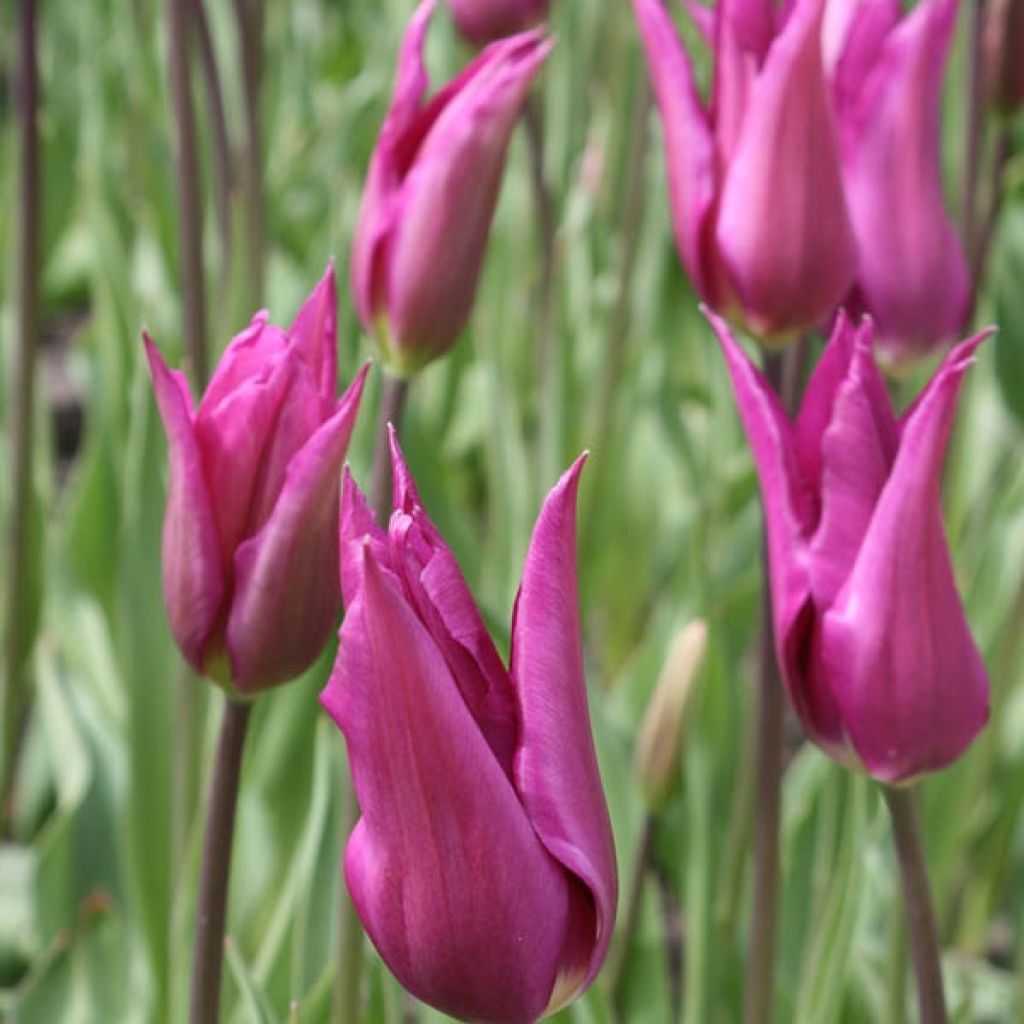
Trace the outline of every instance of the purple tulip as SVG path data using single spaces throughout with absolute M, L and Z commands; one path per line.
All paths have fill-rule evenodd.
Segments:
M 512 623 L 511 668 L 504 667 L 451 552 L 428 517 L 393 438 L 394 510 L 387 532 L 377 528 L 361 494 L 346 474 L 342 497 L 341 575 L 346 611 L 335 669 L 320 700 L 345 734 L 361 817 L 347 845 L 344 870 L 356 909 L 378 951 L 402 984 L 418 998 L 458 1018 L 498 1024 L 528 1024 L 572 1000 L 594 980 L 608 950 L 617 899 L 615 852 L 590 731 L 581 649 L 575 550 L 576 497 L 582 457 L 567 471 L 546 500 L 532 536 Z
M 850 17 L 834 70 L 835 95 L 840 118 L 845 187 L 860 256 L 853 305 L 869 311 L 877 326 L 879 355 L 896 369 L 953 340 L 961 331 L 968 315 L 971 287 L 965 255 L 944 203 L 940 154 L 940 109 L 942 80 L 955 25 L 958 0 L 924 0 L 903 18 L 898 0 L 862 0 Z
M 163 588 L 171 630 L 185 658 L 195 670 L 246 696 L 299 675 L 315 660 L 329 636 L 341 604 L 335 572 L 340 471 L 361 398 L 367 367 L 363 368 L 340 400 L 336 396 L 336 300 L 333 267 L 329 267 L 287 332 L 269 323 L 263 311 L 227 347 L 196 411 L 185 376 L 169 370 L 151 338 L 144 336 L 151 377 L 170 446 L 170 483 L 163 533 Z
M 455 24 L 462 36 L 475 45 L 483 45 L 536 26 L 547 18 L 550 0 L 446 0 Z
M 633 0 L 663 125 L 672 217 L 680 256 L 696 288 L 707 303 L 731 319 L 740 320 L 765 343 L 781 341 L 826 319 L 850 288 L 856 269 L 856 249 L 843 195 L 836 124 L 821 54 L 822 0 L 795 0 L 785 14 L 766 0 L 722 0 L 713 11 L 697 8 L 699 24 L 714 46 L 714 68 L 710 102 L 706 109 L 697 90 L 691 61 L 661 0 Z
M 791 423 L 774 392 L 732 338 L 723 320 L 712 315 L 758 470 L 765 509 L 776 650 L 791 701 L 809 736 L 834 758 L 862 766 L 873 778 L 898 783 L 946 766 L 963 752 L 988 719 L 988 674 L 969 631 L 957 590 L 943 525 L 940 495 L 941 469 L 962 378 L 984 333 L 960 344 L 950 354 L 911 409 L 901 418 L 894 417 L 882 377 L 872 357 L 872 325 L 866 320 L 856 330 L 842 314 L 808 387 L 797 419 Z
M 424 37 L 436 2 L 424 0 L 412 19 L 402 45 L 392 105 L 380 133 L 368 172 L 352 252 L 352 290 L 364 328 L 376 336 L 386 366 L 398 376 L 407 376 L 452 346 L 463 328 L 471 311 L 489 231 L 500 189 L 509 139 L 530 85 L 552 45 L 538 29 L 489 45 L 466 69 L 426 102 L 428 82 L 423 62 Z

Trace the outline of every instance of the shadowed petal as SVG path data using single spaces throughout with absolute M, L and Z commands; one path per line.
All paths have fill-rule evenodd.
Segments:
M 220 545 L 209 494 L 204 478 L 200 451 L 196 440 L 182 379 L 169 370 L 153 340 L 144 332 L 143 339 L 158 406 L 169 442 L 170 472 L 168 500 L 163 527 L 162 552 L 164 598 L 173 635 L 192 667 L 202 673 L 204 649 L 216 626 L 225 594 Z
M 867 771 L 881 781 L 899 781 L 942 768 L 961 755 L 988 718 L 988 679 L 959 600 L 942 521 L 940 498 L 941 468 L 961 381 L 981 336 L 965 342 L 953 351 L 905 427 L 893 470 L 880 498 L 851 577 L 824 621 L 823 652 L 851 741 Z
M 262 529 L 239 546 L 235 554 L 235 594 L 226 634 L 233 681 L 240 690 L 251 692 L 296 676 L 313 662 L 329 634 L 339 609 L 340 593 L 335 567 L 338 563 L 338 493 L 340 469 L 357 414 L 368 366 L 364 367 L 341 399 L 332 418 L 322 425 L 288 465 L 285 482 L 272 513 Z
M 509 784 L 467 710 L 441 654 L 413 612 L 388 581 L 366 547 L 362 587 L 343 624 L 336 668 L 320 700 L 345 733 L 361 817 L 344 856 L 346 877 L 357 910 L 380 954 L 405 987 L 419 998 L 459 1018 L 501 1024 L 529 1024 L 539 1018 L 550 998 L 566 931 L 568 885 L 565 874 L 541 845 Z
M 594 978 L 604 959 L 613 927 L 617 897 L 615 851 L 591 734 L 581 645 L 576 556 L 576 507 L 579 478 L 585 455 L 566 472 L 544 502 L 528 549 L 512 627 L 511 674 L 520 700 L 521 738 L 515 766 L 517 788 L 530 820 L 548 851 L 589 890 L 590 901 L 576 901 L 560 978 L 558 1000 L 567 1001 Z

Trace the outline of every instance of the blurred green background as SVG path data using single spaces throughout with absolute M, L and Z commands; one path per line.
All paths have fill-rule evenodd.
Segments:
M 474 316 L 459 346 L 415 381 L 403 430 L 405 450 L 429 511 L 454 549 L 503 650 L 525 545 L 543 494 L 582 447 L 594 452 L 585 474 L 580 526 L 581 593 L 592 709 L 626 897 L 646 810 L 631 764 L 638 722 L 674 636 L 695 616 L 709 621 L 710 644 L 672 793 L 657 817 L 652 865 L 643 882 L 636 938 L 623 968 L 621 1003 L 630 1024 L 739 1020 L 749 899 L 753 702 L 760 588 L 758 487 L 719 353 L 679 265 L 671 236 L 658 131 L 629 7 L 559 0 L 551 24 L 560 41 L 534 95 L 545 119 L 545 169 L 557 223 L 550 347 L 544 348 L 543 286 L 526 136 L 517 130 Z M 156 0 L 52 0 L 39 5 L 43 158 L 42 321 L 29 579 L 21 594 L 24 670 L 32 692 L 9 841 L 0 845 L 0 1017 L 29 1024 L 184 1020 L 205 779 L 221 700 L 188 680 L 169 636 L 160 595 L 159 542 L 168 461 L 139 342 L 145 324 L 174 364 L 182 359 L 176 199 L 163 11 Z M 1024 196 L 1015 165 L 978 319 L 1003 325 L 969 374 L 947 470 L 946 519 L 968 615 L 993 677 L 993 722 L 959 764 L 923 785 L 924 826 L 956 1021 L 1024 1020 L 1024 466 L 1020 417 L 1024 415 Z M 409 0 L 296 0 L 266 3 L 262 97 L 266 231 L 264 304 L 287 324 L 331 256 L 338 262 L 340 374 L 347 380 L 370 353 L 347 294 L 347 254 L 366 166 L 390 93 L 397 44 L 412 6 Z M 232 876 L 225 995 L 226 1021 L 328 1021 L 335 953 L 343 741 L 315 700 L 332 662 L 330 649 L 304 678 L 258 700 L 246 753 Z M 803 742 L 790 721 L 784 794 L 777 1019 L 816 1024 L 913 1020 L 901 907 L 886 817 L 875 789 Z M 251 314 L 241 192 L 233 192 L 228 250 L 215 211 L 208 93 L 197 62 L 193 78 L 203 173 L 209 335 L 218 353 Z M 3 423 L 7 422 L 14 330 L 16 140 L 9 89 L 0 94 L 0 320 Z M 234 150 L 244 146 L 242 79 L 232 5 L 206 3 Z M 961 38 L 951 74 L 945 142 L 956 200 L 965 86 Z M 377 959 L 370 961 L 368 1022 L 400 1022 L 408 1007 Z M 429 60 L 437 83 L 470 58 L 440 10 L 430 31 Z M 379 376 L 375 373 L 349 456 L 357 478 L 367 486 Z M 603 1022 L 613 1018 L 605 979 L 558 1021 Z M 180 742 L 181 692 L 198 694 L 203 734 L 195 746 Z M 0 8 L 0 58 L 5 82 L 15 61 L 14 4 Z M 9 480 L 9 435 L 0 433 L 0 479 Z M 11 498 L 0 489 L 0 522 Z

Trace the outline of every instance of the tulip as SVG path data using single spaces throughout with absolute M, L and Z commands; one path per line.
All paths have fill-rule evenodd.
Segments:
M 766 0 L 724 0 L 698 17 L 714 48 L 714 71 L 710 105 L 706 110 L 697 91 L 691 61 L 661 0 L 633 0 L 664 130 L 671 213 L 680 256 L 699 294 L 709 305 L 751 330 L 763 343 L 777 343 L 825 320 L 850 288 L 856 268 L 856 249 L 843 195 L 836 123 L 821 53 L 822 0 L 795 0 L 787 19 Z
M 335 572 L 340 471 L 361 398 L 367 367 L 363 368 L 340 400 L 336 396 L 336 301 L 333 267 L 329 267 L 287 331 L 270 324 L 263 311 L 227 347 L 196 411 L 184 375 L 169 370 L 153 341 L 144 335 L 150 373 L 170 447 L 170 482 L 163 532 L 163 591 L 172 634 L 189 664 L 240 697 L 298 676 L 314 661 L 327 640 L 340 608 L 340 595 Z
M 446 0 L 458 30 L 471 44 L 482 45 L 530 28 L 544 21 L 548 17 L 549 0 Z
M 393 100 L 373 154 L 358 219 L 352 255 L 352 290 L 364 328 L 376 337 L 386 368 L 398 377 L 409 376 L 455 343 L 471 311 L 488 235 L 500 189 L 509 139 L 530 85 L 552 45 L 538 29 L 489 45 L 465 70 L 425 103 L 428 82 L 423 62 L 423 44 L 435 0 L 424 0 L 412 19 L 402 45 Z
M 845 186 L 860 257 L 853 304 L 869 312 L 877 325 L 879 356 L 896 370 L 950 342 L 964 326 L 970 303 L 970 278 L 964 253 L 944 202 L 940 161 L 941 85 L 956 19 L 957 0 L 924 0 L 901 19 L 897 0 L 864 0 L 852 17 L 833 77 L 840 119 Z
M 513 617 L 510 668 L 505 670 L 452 554 L 426 513 L 392 434 L 395 509 L 386 532 L 378 527 L 350 476 L 346 474 L 342 498 L 341 577 L 346 609 L 337 660 L 320 700 L 345 734 L 361 817 L 348 842 L 343 866 L 354 905 L 381 957 L 411 994 L 453 1016 L 474 1021 L 528 1024 L 568 1003 L 592 982 L 606 956 L 617 900 L 615 853 L 589 725 L 580 636 L 575 553 L 576 496 L 582 457 L 565 473 L 544 503 L 529 548 Z
M 872 354 L 873 328 L 867 319 L 856 330 L 842 314 L 807 389 L 798 417 L 792 423 L 762 374 L 748 360 L 721 319 L 712 315 L 757 467 L 765 509 L 776 650 L 789 697 L 809 737 L 834 758 L 861 767 L 880 782 L 902 783 L 955 761 L 988 718 L 988 679 L 959 600 L 942 520 L 940 485 L 942 464 L 962 378 L 984 333 L 954 347 L 914 405 L 897 419 Z
M 983 66 L 986 76 L 986 86 L 990 102 L 1001 113 L 1011 115 L 1024 104 L 1024 2 L 1020 0 L 992 0 L 986 7 L 983 42 Z

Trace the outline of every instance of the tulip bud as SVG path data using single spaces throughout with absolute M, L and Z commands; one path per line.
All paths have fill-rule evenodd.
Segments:
M 702 620 L 695 620 L 679 631 L 656 683 L 638 732 L 634 754 L 634 771 L 643 788 L 650 807 L 655 808 L 667 798 L 678 769 L 684 729 L 693 705 L 697 683 L 704 661 L 707 645 L 707 624 Z
M 1024 102 L 1024 2 L 1020 0 L 990 0 L 986 7 L 983 42 L 983 64 L 989 101 L 1000 112 L 1009 115 L 1017 111 Z
M 765 512 L 776 649 L 789 697 L 810 738 L 837 760 L 857 765 L 881 782 L 901 783 L 946 766 L 960 756 L 987 721 L 989 683 L 958 595 L 942 521 L 940 486 L 942 463 L 962 380 L 985 333 L 955 346 L 915 404 L 899 419 L 893 414 L 885 385 L 872 356 L 872 325 L 866 320 L 856 331 L 843 315 L 810 382 L 797 419 L 792 423 L 762 374 L 751 364 L 720 319 L 712 316 L 760 477 Z
M 367 366 L 339 400 L 336 396 L 336 303 L 333 267 L 329 267 L 287 332 L 269 323 L 263 311 L 227 347 L 196 411 L 185 377 L 169 370 L 153 341 L 144 335 L 150 373 L 170 447 L 170 482 L 163 534 L 163 589 L 172 633 L 189 665 L 239 695 L 247 696 L 298 675 L 312 664 L 325 644 L 341 605 L 335 572 L 339 473 L 359 406 Z
M 709 109 L 700 99 L 689 57 L 661 0 L 633 0 L 664 131 L 671 208 L 678 249 L 696 289 L 708 304 L 744 324 L 764 343 L 777 343 L 825 320 L 850 288 L 856 268 L 856 249 L 843 195 L 836 125 L 822 59 L 822 0 L 796 0 L 786 18 L 765 0 L 726 0 L 715 7 L 709 27 L 714 50 L 714 76 Z
M 426 102 L 427 78 L 423 62 L 423 43 L 435 0 L 424 0 L 411 21 L 402 46 L 392 105 L 380 133 L 363 194 L 352 254 L 352 290 L 364 328 L 375 335 L 386 367 L 396 376 L 408 376 L 454 345 L 470 314 L 489 232 L 500 189 L 509 139 L 530 85 L 552 45 L 538 29 L 489 45 L 464 71 Z
M 532 1022 L 566 1004 L 591 983 L 605 958 L 615 915 L 617 888 L 614 846 L 591 737 L 580 641 L 575 546 L 576 496 L 582 457 L 566 472 L 544 503 L 530 543 L 513 620 L 511 666 L 505 670 L 451 552 L 428 517 L 393 439 L 394 510 L 387 531 L 379 529 L 350 476 L 344 481 L 341 533 L 341 574 L 346 610 L 335 668 L 320 700 L 345 735 L 361 817 L 345 848 L 345 874 L 352 899 L 372 941 L 400 982 L 418 998 L 458 1018 L 482 1022 Z
M 957 233 L 945 207 L 940 159 L 941 87 L 957 12 L 957 0 L 923 0 L 902 20 L 890 0 L 865 0 L 852 20 L 844 50 L 836 68 L 835 86 L 840 116 L 844 172 L 849 207 L 861 257 L 853 301 L 871 315 L 877 327 L 879 356 L 896 370 L 950 342 L 963 328 L 970 302 L 970 275 Z
M 549 0 L 446 0 L 457 29 L 468 42 L 480 46 L 533 27 L 544 21 L 548 17 Z

